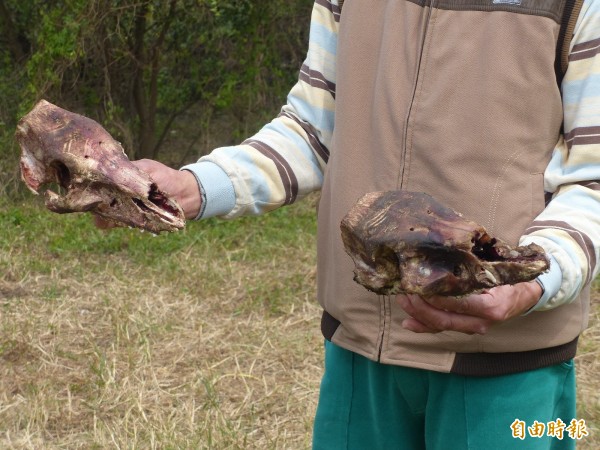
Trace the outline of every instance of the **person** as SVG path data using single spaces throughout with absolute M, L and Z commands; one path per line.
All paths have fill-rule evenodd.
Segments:
M 574 359 L 579 334 L 587 327 L 590 283 L 598 273 L 600 239 L 600 121 L 600 0 L 569 1 L 505 0 L 379 0 L 374 2 L 315 0 L 307 58 L 279 116 L 242 144 L 218 149 L 178 171 L 148 159 L 136 163 L 181 203 L 188 218 L 223 217 L 258 214 L 298 201 L 312 191 L 321 190 L 318 218 L 318 299 L 323 308 L 321 326 L 325 339 L 325 368 L 314 425 L 313 448 L 322 449 L 400 448 L 405 449 L 574 449 L 576 440 L 568 431 L 576 424 Z M 512 245 L 536 243 L 544 248 L 550 259 L 550 270 L 531 282 L 502 286 L 461 298 L 400 295 L 395 297 L 374 295 L 352 281 L 352 262 L 343 249 L 339 231 L 340 219 L 364 193 L 399 189 L 426 192 Z M 566 74 L 554 69 L 561 38 L 571 37 Z M 574 14 L 564 33 L 564 14 Z

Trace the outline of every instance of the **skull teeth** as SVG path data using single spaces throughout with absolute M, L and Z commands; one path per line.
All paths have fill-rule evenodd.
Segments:
M 484 270 L 486 276 L 492 283 L 497 284 L 498 284 L 498 282 L 496 278 L 489 270 L 485 269 Z

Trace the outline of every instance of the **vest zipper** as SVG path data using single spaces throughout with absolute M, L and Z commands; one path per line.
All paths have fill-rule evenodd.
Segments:
M 402 190 L 404 182 L 405 171 L 407 164 L 406 158 L 407 152 L 408 127 L 410 122 L 412 109 L 416 94 L 417 88 L 419 84 L 419 77 L 421 70 L 421 64 L 426 40 L 435 0 L 431 0 L 429 7 L 423 32 L 421 37 L 420 50 L 417 66 L 417 70 L 412 92 L 411 99 L 406 118 L 405 127 L 403 135 L 403 140 L 404 144 L 403 151 L 402 165 L 399 182 L 399 188 Z M 383 348 L 383 344 L 386 333 L 386 328 L 388 325 L 388 312 L 392 305 L 388 308 L 389 296 L 383 296 L 383 322 L 379 345 L 377 361 L 380 362 Z
M 407 163 L 406 159 L 407 155 L 408 135 L 408 131 L 411 115 L 419 81 L 421 70 L 421 66 L 426 40 L 435 0 L 431 0 L 427 14 L 425 25 L 422 33 L 415 80 L 413 86 L 411 98 L 408 110 L 406 116 L 405 126 L 403 134 L 403 144 L 402 166 L 398 184 L 401 190 L 404 186 L 404 180 Z
M 380 334 L 380 339 L 378 351 L 377 361 L 379 362 L 381 361 L 381 357 L 383 346 L 384 338 L 386 334 L 386 327 L 388 324 L 388 312 L 392 307 L 388 308 L 388 303 L 390 300 L 390 296 L 386 295 L 381 297 L 383 305 L 383 317 L 382 330 Z

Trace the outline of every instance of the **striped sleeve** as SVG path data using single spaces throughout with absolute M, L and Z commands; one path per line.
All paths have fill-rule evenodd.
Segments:
M 334 124 L 335 82 L 335 63 L 337 47 L 337 35 L 340 12 L 337 0 L 315 0 L 312 13 L 307 56 L 300 70 L 298 81 L 288 95 L 287 100 L 278 117 L 261 129 L 257 134 L 236 146 L 218 148 L 195 163 L 183 168 L 195 172 L 202 190 L 206 190 L 207 209 L 217 215 L 227 218 L 250 214 L 260 214 L 297 201 L 312 191 L 319 190 L 322 184 L 324 168 L 328 160 Z M 215 173 L 215 167 L 227 175 L 207 180 L 206 174 Z M 218 179 L 229 180 L 231 190 L 225 185 L 218 187 Z M 222 192 L 231 192 L 231 199 L 225 195 L 212 195 L 215 190 Z
M 593 280 L 599 272 L 600 240 L 600 0 L 585 0 L 579 16 L 570 49 L 569 64 L 562 86 L 564 110 L 564 138 L 559 141 L 545 172 L 545 190 L 553 195 L 545 210 L 530 225 L 521 243 L 536 242 L 543 246 L 550 254 L 560 269 L 562 279 L 553 295 L 536 306 L 538 310 L 550 309 L 573 301 L 585 285 Z

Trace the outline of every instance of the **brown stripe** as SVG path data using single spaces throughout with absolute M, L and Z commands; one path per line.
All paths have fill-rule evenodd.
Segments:
M 565 136 L 565 140 L 568 140 L 574 138 L 572 137 L 580 136 L 593 135 L 600 134 L 600 126 L 592 126 L 590 127 L 579 127 L 572 130 L 568 133 Z
M 343 5 L 343 1 L 340 1 L 340 6 L 338 6 L 334 4 L 330 1 L 324 0 L 316 0 L 316 2 L 315 3 L 328 9 L 333 15 L 335 22 L 339 22 L 340 18 L 341 9 Z
M 577 145 L 585 145 L 600 144 L 600 135 L 596 135 L 598 136 L 578 136 L 576 137 L 572 140 L 567 142 L 568 147 L 570 150 L 572 146 Z
M 326 91 L 330 93 L 335 100 L 336 88 L 336 84 L 326 79 L 323 74 L 315 70 L 310 69 L 309 65 L 303 64 L 301 68 L 299 78 L 313 87 L 321 89 Z
M 580 52 L 580 51 L 592 49 L 597 47 L 600 46 L 600 38 L 589 41 L 587 41 L 582 43 L 576 44 L 573 46 L 572 53 Z
M 292 203 L 296 200 L 298 192 L 298 181 L 291 167 L 285 159 L 277 152 L 272 148 L 266 144 L 256 140 L 250 139 L 243 142 L 243 144 L 250 145 L 262 154 L 273 161 L 280 175 L 285 192 L 285 198 L 284 205 L 288 205 Z
M 586 188 L 597 191 L 600 191 L 600 182 L 598 181 L 586 181 L 582 182 L 576 183 Z
M 531 234 L 539 229 L 559 229 L 565 231 L 574 239 L 584 252 L 586 255 L 588 263 L 588 268 L 587 272 L 586 283 L 591 280 L 592 270 L 596 265 L 595 249 L 592 240 L 584 233 L 574 228 L 568 223 L 560 221 L 535 221 L 526 229 L 525 234 Z
M 327 163 L 330 155 L 329 149 L 321 143 L 321 142 L 317 137 L 317 133 L 315 129 L 308 123 L 301 120 L 295 116 L 286 112 L 282 112 L 279 116 L 282 116 L 294 121 L 304 130 L 308 138 L 309 142 L 312 147 L 317 153 L 325 163 Z
M 600 51 L 600 38 L 574 45 L 570 55 L 569 56 L 569 61 L 576 61 L 591 58 L 597 55 Z
M 579 127 L 572 130 L 564 136 L 564 137 L 569 149 L 574 145 L 582 145 L 600 143 L 600 126 L 596 126 L 592 127 Z
M 593 58 L 600 53 L 600 48 L 596 48 L 596 49 L 584 52 L 580 52 L 576 54 L 571 54 L 569 57 L 569 62 L 581 61 L 587 59 L 591 59 Z

